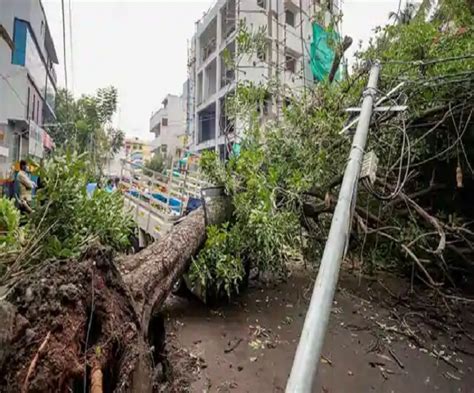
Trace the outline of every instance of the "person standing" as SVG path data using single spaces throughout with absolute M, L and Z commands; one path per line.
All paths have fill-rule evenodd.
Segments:
M 112 193 L 114 190 L 114 184 L 112 179 L 108 179 L 107 182 L 107 186 L 106 184 L 105 190 L 110 193 Z
M 32 212 L 31 204 L 32 198 L 32 191 L 35 186 L 34 182 L 30 180 L 29 176 L 27 172 L 27 164 L 25 160 L 20 160 L 20 169 L 16 175 L 15 180 L 15 197 L 18 207 L 21 212 L 29 214 Z

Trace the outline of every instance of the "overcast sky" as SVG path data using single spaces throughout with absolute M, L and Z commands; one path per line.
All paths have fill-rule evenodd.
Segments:
M 116 117 L 116 124 L 126 132 L 128 136 L 138 136 L 142 138 L 151 139 L 148 126 L 151 113 L 160 107 L 162 99 L 169 93 L 178 94 L 182 93 L 182 86 L 187 77 L 187 45 L 194 32 L 196 22 L 214 1 L 190 0 L 185 1 L 139 0 L 72 0 L 72 62 L 70 57 L 71 49 L 69 43 L 69 20 L 67 24 L 67 40 L 69 88 L 74 88 L 75 95 L 90 94 L 99 88 L 111 85 L 117 87 L 119 94 L 119 112 Z M 355 39 L 350 54 L 356 49 L 359 40 L 367 41 L 374 27 L 387 22 L 388 12 L 397 9 L 399 0 L 343 0 L 344 6 L 343 34 L 349 35 Z M 61 5 L 60 0 L 43 0 L 44 5 L 60 61 L 57 71 L 60 86 L 64 86 Z M 69 1 L 65 0 L 67 15 Z

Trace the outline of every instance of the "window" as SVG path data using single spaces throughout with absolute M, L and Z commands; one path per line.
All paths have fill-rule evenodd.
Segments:
M 168 120 L 167 118 L 163 118 L 161 123 L 163 127 L 164 126 L 168 126 Z
M 14 25 L 13 39 L 14 45 L 14 49 L 12 52 L 12 64 L 20 65 L 25 67 L 26 53 L 27 30 L 27 26 L 26 22 L 16 19 L 15 18 Z
M 27 115 L 27 119 L 30 119 L 30 96 L 31 92 L 30 91 L 30 87 L 28 87 L 27 94 L 27 106 L 26 111 Z
M 29 23 L 19 19 L 15 19 L 13 35 L 14 48 L 12 52 L 11 63 L 17 65 L 26 67 L 31 78 L 41 95 L 44 95 L 52 108 L 54 105 L 55 93 L 52 82 L 48 75 L 46 65 L 43 61 L 40 48 L 38 46 L 31 32 Z
M 40 101 L 38 98 L 36 105 L 37 105 L 36 110 L 36 120 L 35 120 L 37 124 L 40 124 L 40 112 L 39 107 Z
M 257 5 L 262 8 L 265 9 L 266 9 L 266 0 L 257 0 Z
M 293 27 L 295 26 L 295 13 L 290 10 L 286 10 L 285 14 L 285 18 L 286 24 L 287 24 Z
M 285 68 L 286 70 L 291 72 L 294 73 L 296 72 L 296 58 L 290 55 L 286 55 L 285 58 Z
M 167 152 L 167 146 L 168 145 L 165 144 L 161 145 L 161 151 L 165 156 Z
M 34 94 L 33 93 L 33 98 L 32 113 L 31 117 L 34 121 L 35 117 L 35 112 L 36 102 L 36 98 Z

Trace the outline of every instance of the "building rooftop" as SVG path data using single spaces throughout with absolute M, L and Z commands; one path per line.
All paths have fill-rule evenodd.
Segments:
M 59 64 L 58 58 L 53 39 L 51 35 L 50 29 L 49 27 L 48 20 L 44 7 L 42 3 L 42 0 L 38 0 L 43 13 L 45 18 L 45 47 L 51 61 L 56 64 Z
M 126 137 L 124 141 L 125 144 L 137 144 L 150 145 L 151 143 L 152 142 L 148 140 L 144 140 L 137 137 Z

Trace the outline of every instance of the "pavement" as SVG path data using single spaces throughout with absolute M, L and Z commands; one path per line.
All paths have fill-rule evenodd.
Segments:
M 312 392 L 332 393 L 347 392 L 361 393 L 370 392 L 391 393 L 474 392 L 474 321 L 472 304 L 452 304 L 444 311 L 442 303 L 437 304 L 432 295 L 421 291 L 408 295 L 407 285 L 399 285 L 400 279 L 388 276 L 381 279 L 365 279 L 346 271 L 342 275 L 333 306 L 322 358 Z M 316 274 L 308 271 L 297 271 L 286 282 L 267 285 L 254 285 L 232 303 L 210 309 L 196 300 L 172 297 L 166 307 L 166 327 L 174 351 L 179 350 L 179 356 L 190 357 L 184 378 L 188 382 L 170 391 L 209 392 L 284 392 L 312 289 L 312 279 Z

